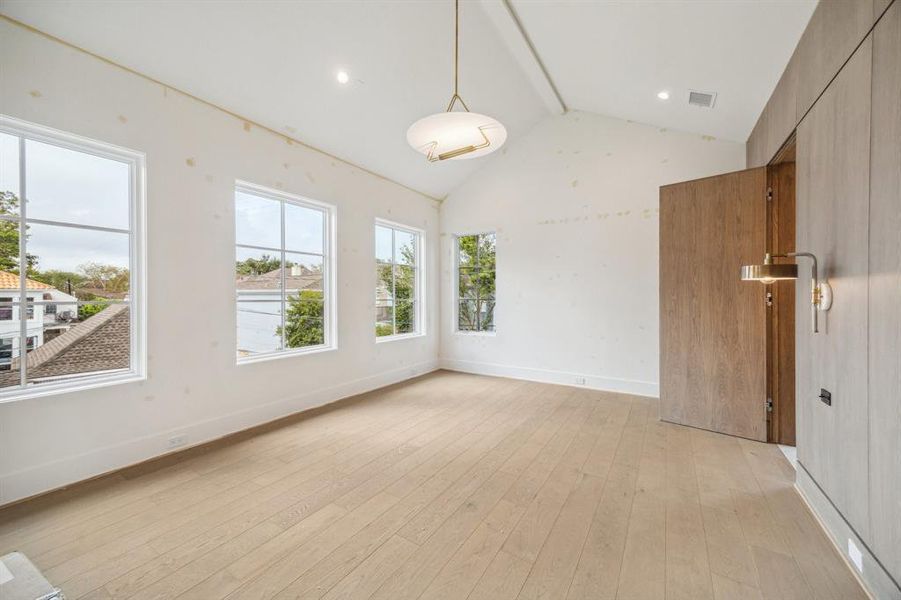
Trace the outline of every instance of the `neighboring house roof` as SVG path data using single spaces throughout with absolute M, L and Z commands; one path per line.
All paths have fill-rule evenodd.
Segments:
M 128 368 L 130 364 L 129 356 L 130 338 L 129 332 L 130 324 L 128 304 L 113 304 L 83 322 L 73 325 L 70 329 L 27 354 L 27 368 L 29 380 L 57 376 Z M 14 358 L 11 365 L 11 370 L 0 373 L 0 386 L 6 386 L 18 381 L 19 358 Z
M 20 275 L 0 270 L 0 289 L 5 290 L 20 290 Z M 53 286 L 26 278 L 26 289 L 54 289 Z
M 285 278 L 286 290 L 313 290 L 318 291 L 322 290 L 322 272 L 313 271 L 303 266 L 287 267 Z M 241 276 L 236 279 L 236 289 L 245 291 L 279 289 L 281 281 L 281 267 L 272 271 L 262 274 Z

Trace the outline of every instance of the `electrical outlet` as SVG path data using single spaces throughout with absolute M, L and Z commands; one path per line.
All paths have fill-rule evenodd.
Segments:
M 187 441 L 187 437 L 186 434 L 178 434 L 170 437 L 168 441 L 168 449 L 176 448 L 185 445 Z
M 849 538 L 848 541 L 848 555 L 852 562 L 860 573 L 863 573 L 862 554 L 860 550 L 853 540 Z
M 586 385 L 587 381 L 585 377 L 577 377 L 576 380 L 576 384 L 579 385 Z

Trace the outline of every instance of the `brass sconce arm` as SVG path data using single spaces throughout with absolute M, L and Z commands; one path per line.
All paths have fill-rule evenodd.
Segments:
M 818 262 L 816 257 L 813 253 L 805 252 L 791 252 L 787 253 L 771 255 L 775 258 L 782 258 L 803 257 L 808 258 L 812 261 L 811 280 L 812 327 L 814 333 L 818 333 L 818 309 L 828 310 L 829 306 L 823 306 L 825 293 L 824 292 L 825 284 L 822 288 L 819 283 L 818 270 Z M 828 293 L 830 300 L 829 304 L 831 305 L 831 287 Z

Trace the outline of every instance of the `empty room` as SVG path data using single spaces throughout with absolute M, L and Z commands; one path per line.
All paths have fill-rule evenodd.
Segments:
M 0 600 L 901 600 L 901 0 L 0 0 Z

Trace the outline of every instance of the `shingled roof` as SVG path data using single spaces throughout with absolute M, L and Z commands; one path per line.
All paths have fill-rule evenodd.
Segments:
M 322 282 L 323 276 L 321 272 L 312 270 L 306 267 L 297 265 L 286 269 L 285 283 L 287 290 L 322 290 Z M 281 267 L 263 274 L 241 276 L 236 279 L 236 289 L 245 291 L 280 289 L 281 281 Z
M 128 304 L 113 304 L 27 354 L 27 371 L 29 380 L 67 375 L 129 368 L 130 364 L 130 319 Z M 11 364 L 11 370 L 0 373 L 0 387 L 14 385 L 19 377 L 19 358 L 14 358 Z

